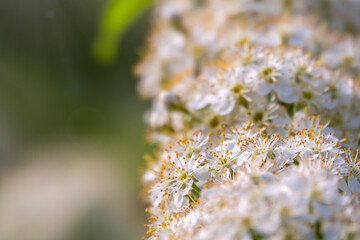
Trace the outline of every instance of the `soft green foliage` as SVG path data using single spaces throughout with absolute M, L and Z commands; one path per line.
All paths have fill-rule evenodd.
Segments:
M 96 60 L 101 63 L 110 63 L 115 57 L 118 51 L 119 40 L 129 24 L 147 7 L 152 3 L 152 0 L 111 0 L 102 17 L 99 28 L 98 33 L 93 46 L 93 55 Z

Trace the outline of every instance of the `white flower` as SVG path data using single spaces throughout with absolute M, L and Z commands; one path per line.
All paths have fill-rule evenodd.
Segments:
M 345 165 L 347 172 L 343 175 L 345 175 L 345 177 L 342 181 L 342 190 L 347 192 L 351 194 L 354 193 L 360 193 L 360 162 L 358 156 L 358 150 L 355 155 L 351 150 L 348 150 L 344 159 L 345 161 L 344 165 Z
M 241 151 L 238 145 L 231 142 L 223 141 L 225 140 L 220 140 L 221 144 L 212 150 L 207 151 L 206 158 L 209 164 L 208 165 L 209 172 L 211 172 L 211 176 L 213 180 L 222 181 L 222 179 L 232 179 L 234 175 L 234 171 L 238 161 L 241 155 Z
M 286 75 L 287 67 L 283 61 L 272 54 L 266 54 L 259 59 L 258 68 L 253 70 L 249 74 L 249 78 L 253 80 L 255 85 L 255 91 L 261 95 L 268 95 L 272 90 L 276 92 L 281 100 L 287 103 L 296 102 L 298 98 L 294 98 L 293 90 L 290 82 L 289 81 L 289 76 Z
M 239 127 L 230 127 L 229 130 L 224 132 L 224 137 L 231 142 L 235 143 L 239 143 L 244 140 L 255 137 L 261 132 L 257 131 L 254 131 L 253 129 L 254 123 L 250 121 L 248 121 L 248 122 Z
M 197 157 L 200 153 L 204 153 L 205 152 L 205 148 L 208 144 L 209 140 L 209 136 L 208 136 L 204 134 L 200 131 L 189 134 L 191 136 L 185 136 L 185 138 L 178 140 L 175 145 L 170 150 L 174 151 L 181 156 L 184 156 L 188 158 L 192 157 L 193 155 Z

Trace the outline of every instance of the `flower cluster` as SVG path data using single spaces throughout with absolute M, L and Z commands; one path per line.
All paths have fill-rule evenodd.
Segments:
M 360 87 L 359 83 L 360 61 L 360 39 L 357 35 L 360 30 L 360 20 L 356 11 L 360 10 L 360 1 L 315 0 L 296 1 L 288 0 L 168 0 L 159 2 L 155 10 L 155 25 L 149 40 L 148 52 L 135 71 L 140 77 L 139 89 L 141 96 L 153 99 L 151 110 L 145 115 L 148 125 L 147 138 L 159 146 L 153 155 L 147 155 L 148 166 L 143 176 L 145 198 L 150 206 L 146 210 L 150 215 L 146 237 L 152 239 L 360 239 L 360 210 L 359 206 L 360 178 L 360 161 L 358 155 L 360 135 Z
M 191 74 L 183 75 L 183 79 L 167 89 L 160 92 L 147 116 L 149 124 L 152 128 L 150 135 L 155 140 L 161 142 L 164 137 L 160 137 L 161 133 L 168 135 L 175 134 L 189 128 L 199 128 L 206 131 L 217 130 L 224 124 L 232 126 L 251 120 L 256 123 L 257 127 L 267 126 L 271 132 L 277 132 L 294 126 L 293 117 L 300 112 L 312 114 L 321 114 L 323 122 L 330 122 L 331 127 L 339 134 L 339 138 L 345 137 L 352 141 L 357 141 L 360 127 L 360 109 L 356 107 L 360 103 L 359 87 L 354 79 L 342 75 L 320 65 L 310 59 L 299 50 L 289 50 L 273 48 L 267 48 L 246 44 L 240 47 L 233 46 L 225 50 L 221 56 L 208 66 L 204 66 L 203 70 L 196 78 Z
M 183 72 L 190 72 L 196 75 L 205 66 L 204 62 L 213 58 L 225 48 L 244 40 L 264 46 L 287 47 L 287 48 L 296 47 L 312 52 L 314 57 L 321 59 L 330 67 L 334 69 L 343 69 L 354 76 L 358 76 L 360 68 L 360 39 L 356 35 L 360 30 L 360 2 L 356 0 L 343 1 L 333 0 L 306 0 L 302 1 L 290 0 L 263 0 L 259 1 L 247 0 L 194 0 L 173 0 L 169 1 L 161 1 L 156 10 L 156 23 L 148 42 L 148 52 L 137 68 L 136 72 L 140 77 L 139 91 L 143 97 L 154 97 L 163 89 L 173 85 Z
M 241 175 L 232 184 L 222 184 L 203 191 L 201 203 L 190 213 L 185 217 L 178 221 L 176 229 L 168 231 L 161 232 L 161 238 L 182 239 L 313 239 L 356 239 L 359 235 L 359 213 L 349 204 L 350 199 L 339 193 L 336 184 L 337 178 L 320 168 L 314 169 L 314 166 L 307 166 L 305 163 L 303 168 L 291 168 L 281 178 L 256 181 L 245 175 Z
M 340 146 L 334 132 L 319 123 L 319 119 L 313 116 L 310 125 L 300 117 L 298 129 L 289 130 L 286 138 L 276 134 L 268 135 L 266 127 L 254 131 L 254 123 L 248 122 L 241 127 L 226 129 L 209 136 L 201 132 L 195 132 L 167 145 L 167 147 L 159 151 L 158 159 L 149 166 L 144 178 L 147 188 L 147 200 L 151 203 L 148 211 L 152 214 L 147 234 L 166 239 L 178 239 L 188 235 L 190 239 L 210 239 L 210 236 L 219 236 L 214 239 L 224 239 L 221 233 L 225 227 L 232 229 L 226 239 L 237 239 L 237 237 L 258 234 L 270 237 L 278 237 L 299 231 L 298 239 L 311 234 L 333 234 L 333 230 L 340 234 L 353 234 L 351 230 L 360 218 L 360 211 L 351 204 L 357 201 L 357 194 L 360 190 L 360 162 L 352 150 Z M 243 218 L 248 219 L 250 225 L 237 229 L 242 224 Z M 291 211 L 281 220 L 280 216 L 285 209 Z M 269 233 L 261 228 L 266 226 L 273 227 Z M 239 207 L 238 215 L 228 214 Z M 288 223 L 289 218 L 292 223 L 291 229 L 282 223 Z M 321 230 L 314 228 L 316 224 L 324 226 Z M 334 225 L 343 231 L 339 232 L 332 227 Z M 243 200 L 247 204 L 242 206 Z M 301 228 L 307 226 L 306 230 Z

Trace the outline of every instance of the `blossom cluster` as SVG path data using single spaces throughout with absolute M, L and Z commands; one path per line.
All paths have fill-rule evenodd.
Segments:
M 140 77 L 139 91 L 143 97 L 154 97 L 163 89 L 174 84 L 177 74 L 188 71 L 195 73 L 204 67 L 204 63 L 218 54 L 221 50 L 245 39 L 253 43 L 258 43 L 264 46 L 287 47 L 296 47 L 312 52 L 314 57 L 321 59 L 330 67 L 334 69 L 342 68 L 357 78 L 360 67 L 360 40 L 357 34 L 360 30 L 360 2 L 356 0 L 341 1 L 335 0 L 306 0 L 302 1 L 290 0 L 263 0 L 259 1 L 249 0 L 197 0 L 193 1 L 185 0 L 172 0 L 170 1 L 161 1 L 156 8 L 155 25 L 148 41 L 148 52 L 137 68 L 136 72 Z
M 360 132 L 360 39 L 357 34 L 360 30 L 360 1 L 314 0 L 297 1 L 287 0 L 168 0 L 158 2 L 155 11 L 155 22 L 146 54 L 135 70 L 140 77 L 139 90 L 141 96 L 152 99 L 152 106 L 145 116 L 148 124 L 147 138 L 159 146 L 153 154 L 146 157 L 148 166 L 143 175 L 144 197 L 150 206 L 146 210 L 150 215 L 146 235 L 147 239 L 360 239 L 360 210 L 359 206 L 360 178 L 360 161 L 358 155 Z

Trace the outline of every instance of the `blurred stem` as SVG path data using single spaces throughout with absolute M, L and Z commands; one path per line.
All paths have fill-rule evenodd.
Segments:
M 122 35 L 126 29 L 136 18 L 142 12 L 149 6 L 150 6 L 153 0 L 110 0 L 110 1 L 104 12 L 100 21 L 98 32 L 93 44 L 92 53 L 94 59 L 98 62 L 102 64 L 108 64 L 112 62 L 115 58 L 118 51 L 119 45 L 119 41 Z

